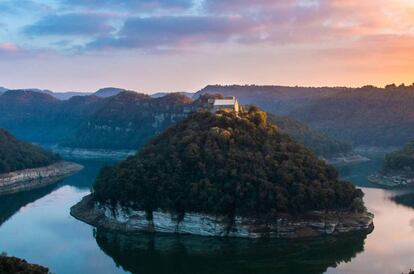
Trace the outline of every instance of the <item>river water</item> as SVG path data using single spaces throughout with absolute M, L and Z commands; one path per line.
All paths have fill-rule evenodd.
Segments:
M 414 189 L 392 191 L 375 188 L 364 178 L 380 168 L 381 160 L 372 161 L 339 168 L 341 175 L 363 189 L 367 208 L 375 214 L 375 230 L 369 235 L 354 234 L 341 237 L 327 237 L 309 240 L 256 240 L 207 238 L 192 236 L 158 235 L 139 234 L 134 236 L 98 230 L 71 217 L 69 213 L 69 208 L 90 192 L 90 188 L 99 169 L 110 162 L 100 161 L 79 161 L 86 167 L 83 171 L 52 186 L 42 189 L 10 196 L 0 197 L 0 251 L 49 267 L 52 272 L 60 274 L 107 273 L 264 273 L 304 273 L 308 274 L 335 273 L 347 274 L 352 273 L 398 274 L 414 267 Z

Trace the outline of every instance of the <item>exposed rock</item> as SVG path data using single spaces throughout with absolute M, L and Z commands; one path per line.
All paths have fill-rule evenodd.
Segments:
M 181 221 L 176 215 L 166 212 L 158 211 L 154 212 L 152 220 L 149 219 L 144 211 L 139 211 L 117 207 L 113 209 L 94 202 L 90 195 L 85 197 L 77 204 L 71 208 L 71 214 L 76 218 L 97 227 L 99 227 L 127 232 L 158 232 L 182 234 L 191 234 L 203 236 L 233 237 L 252 238 L 300 238 L 327 235 L 335 235 L 348 232 L 363 231 L 368 233 L 372 231 L 373 227 L 373 214 L 366 212 L 362 213 L 336 212 L 322 212 L 316 211 L 303 215 L 294 217 L 286 214 L 278 216 L 270 220 L 268 219 L 236 217 L 231 227 L 226 217 L 195 213 L 186 213 Z
M 103 159 L 118 160 L 122 160 L 130 156 L 135 154 L 136 150 L 129 150 L 95 149 L 86 149 L 78 148 L 62 147 L 55 145 L 49 147 L 53 152 L 57 153 L 66 159 Z
M 83 166 L 73 163 L 63 161 L 44 167 L 38 168 L 26 169 L 8 173 L 0 174 L 0 195 L 10 194 L 42 187 L 52 184 L 82 169 Z

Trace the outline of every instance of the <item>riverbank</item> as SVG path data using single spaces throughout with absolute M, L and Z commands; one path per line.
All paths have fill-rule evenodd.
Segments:
M 44 167 L 39 168 L 27 169 L 6 173 L 0 175 L 0 195 L 10 194 L 25 191 L 42 187 L 52 184 L 81 170 L 84 167 L 78 164 L 69 162 L 62 161 L 57 163 Z
M 57 145 L 42 145 L 45 147 L 60 155 L 64 158 L 67 159 L 90 160 L 98 159 L 121 160 L 125 159 L 129 156 L 133 155 L 137 152 L 134 150 L 122 150 L 100 149 L 87 149 L 79 148 L 61 147 Z
M 368 181 L 379 186 L 381 186 L 387 188 L 394 188 L 412 186 L 414 185 L 414 176 L 410 175 L 402 174 L 391 174 L 387 175 L 375 174 L 367 177 Z
M 344 165 L 358 163 L 363 162 L 371 160 L 370 159 L 366 157 L 359 154 L 354 153 L 350 153 L 352 154 L 343 155 L 326 159 L 322 159 L 325 160 L 328 164 L 335 165 Z
M 288 239 L 312 237 L 327 235 L 336 235 L 349 232 L 363 231 L 369 234 L 373 229 L 373 214 L 369 213 L 329 212 L 319 212 L 315 211 L 299 217 L 293 217 L 287 214 L 279 215 L 272 220 L 259 219 L 236 217 L 232 226 L 228 227 L 228 220 L 224 217 L 195 213 L 186 213 L 183 219 L 179 222 L 177 217 L 169 213 L 163 212 L 153 212 L 153 220 L 148 220 L 144 211 L 126 210 L 119 207 L 113 210 L 105 206 L 100 205 L 94 202 L 92 196 L 88 195 L 71 208 L 71 215 L 80 220 L 96 227 L 100 227 L 112 230 L 126 232 L 156 232 L 182 234 L 190 234 L 204 236 L 231 237 L 250 238 L 284 238 Z

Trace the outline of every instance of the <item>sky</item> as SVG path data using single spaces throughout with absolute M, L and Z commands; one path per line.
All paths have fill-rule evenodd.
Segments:
M 317 86 L 360 86 L 368 84 L 383 86 L 390 83 L 411 85 L 414 81 L 414 1 L 409 0 L 164 0 L 0 0 L 0 85 L 9 88 L 39 88 L 60 91 L 93 91 L 105 86 L 114 86 L 149 93 L 164 91 L 196 91 L 209 84 L 245 84 Z

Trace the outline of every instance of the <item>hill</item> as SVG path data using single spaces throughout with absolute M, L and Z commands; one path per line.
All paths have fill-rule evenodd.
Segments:
M 96 111 L 82 123 L 74 135 L 65 145 L 75 147 L 86 148 L 119 149 L 138 149 L 147 141 L 157 133 L 179 120 L 185 117 L 184 107 L 193 103 L 190 99 L 185 96 L 177 94 L 173 94 L 158 98 L 151 98 L 150 96 L 133 92 L 125 91 L 115 96 L 106 99 Z
M 401 146 L 410 141 L 414 135 L 414 85 L 408 86 L 400 86 L 390 85 L 385 88 L 379 88 L 372 86 L 367 86 L 359 88 L 329 87 L 314 88 L 298 87 L 266 86 L 209 86 L 197 92 L 195 96 L 207 93 L 217 93 L 237 96 L 240 102 L 254 104 L 269 112 L 295 118 L 315 129 L 320 130 L 335 138 L 348 141 L 354 145 L 375 146 Z
M 118 94 L 124 91 L 126 91 L 125 89 L 110 87 L 106 87 L 108 88 L 104 88 L 100 89 L 93 94 L 94 95 L 96 96 L 105 98 L 106 97 L 110 97 Z
M 328 135 L 317 130 L 312 129 L 305 124 L 298 121 L 298 120 L 285 116 L 281 116 L 270 114 L 268 116 L 269 123 L 270 122 L 277 126 L 280 131 L 290 136 L 294 140 L 312 150 L 316 155 L 328 158 L 333 156 L 344 155 L 348 153 L 352 152 L 352 147 L 350 143 L 331 138 Z
M 189 212 L 224 215 L 231 219 L 237 216 L 273 215 L 277 213 L 299 214 L 314 210 L 322 210 L 365 211 L 361 199 L 363 194 L 350 183 L 339 181 L 335 169 L 327 165 L 306 148 L 296 143 L 289 137 L 267 122 L 266 113 L 251 107 L 249 111 L 238 116 L 233 113 L 222 112 L 216 115 L 208 112 L 197 112 L 163 132 L 146 145 L 135 156 L 131 157 L 112 168 L 103 169 L 97 179 L 93 189 L 93 197 L 103 204 L 131 206 L 136 209 L 145 210 L 149 219 L 153 211 L 158 209 L 177 213 L 180 217 Z
M 398 171 L 414 173 L 414 141 L 412 141 L 405 146 L 400 150 L 386 155 L 384 163 L 384 167 L 385 171 Z
M 170 94 L 175 94 L 184 95 L 190 98 L 192 98 L 194 94 L 195 93 L 189 92 L 171 92 L 173 93 L 167 92 L 156 92 L 158 93 L 154 93 L 150 95 L 150 96 L 154 98 L 158 98 L 163 97 Z
M 51 95 L 27 90 L 13 90 L 0 96 L 0 126 L 6 128 L 18 137 L 31 142 L 58 144 L 79 148 L 126 149 L 138 149 L 156 134 L 175 123 L 185 118 L 189 112 L 203 107 L 206 102 L 206 95 L 194 101 L 183 94 L 173 93 L 157 98 L 134 92 L 124 91 L 112 97 L 104 98 L 92 95 L 75 96 L 67 100 L 58 100 Z M 350 148 L 348 144 L 333 139 L 322 133 L 312 129 L 295 119 L 279 116 L 269 115 L 273 122 L 277 124 L 282 131 L 290 135 L 297 141 L 310 147 L 319 155 L 327 157 L 337 154 L 343 154 L 349 152 Z
M 59 156 L 44 150 L 37 146 L 27 143 L 18 140 L 6 131 L 0 128 L 0 173 L 4 173 L 19 170 L 40 167 L 49 165 L 60 160 Z

